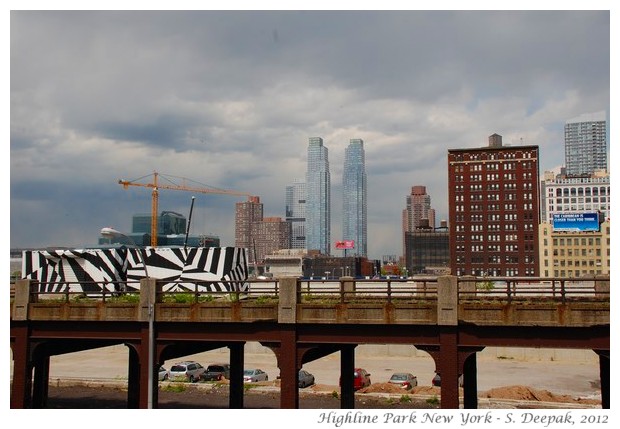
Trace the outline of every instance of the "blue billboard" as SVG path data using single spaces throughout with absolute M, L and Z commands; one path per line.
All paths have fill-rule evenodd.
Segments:
M 592 212 L 590 213 L 559 213 L 553 214 L 553 231 L 569 231 L 573 232 L 594 231 L 599 231 L 600 227 L 599 220 L 599 212 Z

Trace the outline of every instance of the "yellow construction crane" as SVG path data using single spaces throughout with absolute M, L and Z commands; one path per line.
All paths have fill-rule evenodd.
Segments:
M 186 184 L 189 179 L 176 177 L 174 179 L 182 179 L 182 185 L 174 184 L 171 180 L 171 184 L 162 184 L 158 182 L 159 173 L 154 172 L 152 182 L 148 183 L 144 183 L 138 182 L 146 177 L 150 177 L 150 175 L 130 181 L 122 180 L 117 181 L 126 189 L 130 186 L 136 186 L 152 188 L 152 198 L 151 237 L 151 246 L 157 246 L 158 222 L 157 223 L 158 213 L 158 197 L 159 189 L 178 190 L 209 194 L 222 194 L 231 195 L 252 197 L 252 195 L 247 193 L 242 192 L 211 187 L 207 187 L 203 188 L 199 187 L 187 186 Z M 166 176 L 160 175 L 165 178 L 173 176 Z

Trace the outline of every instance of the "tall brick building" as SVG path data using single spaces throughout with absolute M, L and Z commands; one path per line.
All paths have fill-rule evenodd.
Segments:
M 538 247 L 538 227 L 540 219 L 538 187 L 539 169 L 539 146 L 502 146 L 502 136 L 494 133 L 489 139 L 489 146 L 480 148 L 452 149 L 448 150 L 448 165 L 450 256 L 452 275 L 496 276 L 539 276 Z

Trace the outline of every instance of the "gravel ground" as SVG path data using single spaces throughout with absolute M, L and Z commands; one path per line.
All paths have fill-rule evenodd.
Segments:
M 54 409 L 118 409 L 127 408 L 127 393 L 125 389 L 110 387 L 67 386 L 55 387 L 50 386 L 47 408 Z M 161 409 L 228 409 L 228 388 L 201 389 L 191 385 L 186 385 L 184 390 L 160 388 L 158 406 Z M 438 408 L 436 401 L 413 397 L 409 395 L 408 399 L 403 399 L 384 396 L 356 395 L 355 409 L 413 408 L 417 409 L 430 408 Z M 249 389 L 244 396 L 244 409 L 280 409 L 280 390 Z M 300 392 L 300 409 L 340 409 L 340 400 L 328 392 Z
M 125 387 L 121 385 L 76 382 L 59 385 L 50 385 L 47 408 L 54 409 L 120 409 L 127 408 L 127 392 Z M 227 409 L 229 400 L 228 388 L 227 384 L 197 383 L 197 384 L 165 382 L 160 384 L 158 408 L 163 409 Z M 355 409 L 439 409 L 439 388 L 416 388 L 411 391 L 394 392 L 392 385 L 381 383 L 362 390 L 355 395 Z M 478 405 L 479 409 L 491 409 L 495 408 L 508 409 L 589 408 L 600 408 L 600 401 L 575 401 L 562 397 L 535 391 L 541 398 L 523 396 L 525 391 L 532 392 L 519 386 L 497 390 L 495 396 L 490 398 L 480 397 Z M 341 409 L 337 386 L 315 385 L 300 390 L 299 409 Z M 268 382 L 247 389 L 244 395 L 244 409 L 280 409 L 280 390 L 276 383 Z

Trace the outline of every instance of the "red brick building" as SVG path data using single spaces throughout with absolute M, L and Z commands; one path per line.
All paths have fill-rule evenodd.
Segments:
M 456 275 L 495 276 L 539 276 L 538 250 L 538 227 L 540 219 L 538 183 L 539 171 L 539 146 L 502 146 L 502 136 L 494 134 L 489 137 L 489 146 L 480 148 L 452 149 L 448 150 L 448 166 L 450 253 L 451 272 Z

